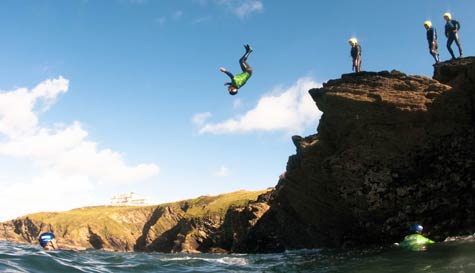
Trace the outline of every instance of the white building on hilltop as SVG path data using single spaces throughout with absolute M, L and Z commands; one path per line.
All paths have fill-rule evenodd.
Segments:
M 115 206 L 139 206 L 150 205 L 151 203 L 149 198 L 135 193 L 133 192 L 132 192 L 124 194 L 120 194 L 113 196 L 110 202 L 110 205 Z

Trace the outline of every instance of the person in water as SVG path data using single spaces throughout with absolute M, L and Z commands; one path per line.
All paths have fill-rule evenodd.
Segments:
M 440 62 L 438 51 L 437 36 L 437 32 L 435 28 L 432 25 L 431 21 L 425 21 L 424 24 L 426 31 L 427 40 L 429 45 L 429 51 L 435 60 L 436 64 Z
M 235 75 L 234 75 L 228 71 L 224 68 L 221 67 L 220 70 L 222 72 L 229 76 L 231 80 L 231 82 L 229 82 L 225 83 L 225 86 L 228 86 L 228 91 L 230 95 L 236 95 L 239 89 L 244 85 L 245 85 L 248 80 L 252 75 L 253 71 L 251 67 L 246 62 L 248 57 L 253 50 L 250 45 L 246 44 L 244 46 L 246 50 L 245 54 L 240 58 L 239 63 L 241 68 L 243 72 L 239 74 Z
M 459 38 L 458 34 L 460 27 L 460 23 L 456 20 L 452 20 L 452 18 L 451 14 L 447 12 L 443 16 L 446 22 L 445 29 L 445 35 L 447 38 L 447 48 L 453 60 L 455 59 L 455 56 L 451 46 L 454 40 L 459 50 L 459 58 L 462 58 L 462 49 Z
M 357 72 L 361 72 L 361 47 L 356 38 L 351 38 L 349 39 L 349 43 L 351 46 L 351 51 L 350 51 L 352 59 L 352 71 Z
M 45 250 L 53 250 L 58 249 L 57 242 L 56 244 L 55 236 L 53 233 L 49 232 L 45 232 L 41 234 L 38 239 L 40 244 L 43 248 Z
M 410 231 L 413 233 L 404 237 L 404 239 L 399 245 L 407 249 L 414 250 L 424 250 L 428 244 L 432 244 L 435 242 L 431 240 L 422 235 L 423 228 L 420 224 L 415 224 L 410 226 Z

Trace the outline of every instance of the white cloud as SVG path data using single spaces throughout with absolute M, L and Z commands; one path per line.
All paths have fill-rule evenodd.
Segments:
M 191 24 L 194 24 L 192 25 L 203 23 L 210 20 L 211 18 L 210 16 L 206 16 L 204 17 L 200 17 L 196 19 L 193 20 Z
M 157 23 L 161 26 L 163 26 L 166 22 L 167 21 L 166 17 L 162 17 L 164 16 L 157 18 L 155 20 L 156 24 Z
M 173 15 L 174 18 L 177 19 L 178 19 L 183 16 L 183 11 L 181 10 L 177 10 Z
M 9 209 L 4 209 L 0 215 L 0 221 L 12 219 L 32 212 L 51 211 L 60 211 L 84 206 L 98 204 L 93 202 L 93 190 L 94 186 L 87 176 L 71 175 L 63 176 L 53 171 L 48 171 L 36 176 L 30 181 L 23 181 L 18 183 L 2 186 L 2 190 L 0 194 L 0 207 Z
M 210 112 L 203 112 L 205 113 L 201 113 L 195 114 L 192 118 L 193 125 L 194 124 L 200 126 L 204 124 L 206 120 L 212 116 Z
M 260 12 L 264 9 L 264 6 L 262 0 L 211 0 L 216 4 L 223 7 L 227 10 L 233 13 L 241 18 L 247 17 L 253 13 Z M 193 0 L 193 2 L 197 3 L 203 6 L 207 5 L 211 1 L 205 0 Z
M 256 131 L 284 131 L 290 133 L 301 133 L 307 126 L 314 126 L 320 117 L 321 113 L 317 108 L 314 102 L 308 92 L 309 89 L 321 86 L 310 78 L 301 78 L 293 85 L 285 90 L 277 88 L 269 94 L 262 96 L 255 107 L 242 115 L 217 123 L 203 123 L 199 130 L 200 133 L 222 134 L 231 133 L 244 133 Z
M 161 16 L 154 19 L 155 23 L 159 25 L 161 27 L 165 26 L 166 23 L 167 25 L 167 22 L 171 22 L 173 21 L 177 22 L 178 21 L 183 17 L 184 13 L 182 10 L 178 10 L 176 11 L 170 15 L 166 16 Z
M 215 176 L 220 177 L 225 177 L 229 175 L 229 169 L 227 168 L 228 167 L 222 166 L 215 172 Z
M 17 182 L 0 181 L 0 186 L 4 189 L 0 193 L 0 201 L 15 204 L 18 211 L 37 210 L 49 203 L 36 196 L 44 189 L 55 188 L 54 193 L 63 196 L 70 196 L 78 202 L 86 197 L 81 192 L 89 191 L 97 185 L 106 183 L 113 184 L 138 182 L 157 175 L 160 168 L 154 164 L 139 164 L 132 167 L 126 163 L 123 154 L 107 149 L 100 149 L 97 143 L 87 139 L 88 134 L 77 121 L 69 125 L 63 125 L 50 128 L 39 125 L 40 114 L 48 109 L 57 99 L 59 95 L 68 91 L 69 81 L 60 77 L 57 79 L 47 80 L 30 90 L 23 88 L 0 93 L 0 157 L 10 158 L 21 161 L 23 165 L 29 166 L 28 181 L 16 181 L 13 173 L 11 180 Z M 50 210 L 62 207 L 59 203 L 51 202 Z M 70 206 L 71 202 L 64 200 Z M 17 177 L 23 176 L 18 173 Z M 22 200 L 27 197 L 28 201 Z
M 25 88 L 20 88 L 13 91 L 0 93 L 0 134 L 3 134 L 11 138 L 25 134 L 32 130 L 37 129 L 38 118 L 35 110 L 42 112 L 47 111 L 59 95 L 66 92 L 69 84 L 68 80 L 61 77 L 57 79 L 44 81 L 30 91 Z
M 234 100 L 233 103 L 233 109 L 238 109 L 242 107 L 243 105 L 242 101 L 238 98 Z
M 258 12 L 263 10 L 263 5 L 261 1 L 257 0 L 250 0 L 246 1 L 240 1 L 240 5 L 235 8 L 234 9 L 234 13 L 240 17 L 245 17 L 255 12 Z
M 133 4 L 144 4 L 148 1 L 146 0 L 120 0 L 123 2 Z

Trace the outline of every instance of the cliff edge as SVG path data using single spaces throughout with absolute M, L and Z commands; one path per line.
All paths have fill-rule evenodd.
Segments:
M 282 176 L 269 202 L 271 207 L 254 228 L 249 239 L 262 242 L 253 244 L 250 251 L 266 252 L 294 248 L 334 247 L 349 246 L 382 245 L 400 241 L 407 233 L 409 224 L 419 223 L 426 227 L 427 235 L 436 240 L 442 240 L 449 236 L 475 233 L 475 132 L 475 58 L 471 57 L 435 65 L 434 79 L 421 76 L 410 76 L 397 71 L 369 72 L 342 75 L 341 79 L 327 81 L 322 87 L 308 91 L 318 107 L 323 113 L 316 134 L 306 137 L 294 136 L 292 139 L 296 147 L 296 154 L 289 157 L 286 173 Z

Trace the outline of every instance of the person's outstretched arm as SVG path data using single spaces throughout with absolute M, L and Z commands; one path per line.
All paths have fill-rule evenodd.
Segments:
M 234 77 L 234 75 L 230 72 L 226 70 L 227 69 L 221 67 L 220 70 L 220 71 L 224 73 L 230 77 L 231 81 Z

